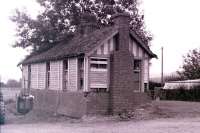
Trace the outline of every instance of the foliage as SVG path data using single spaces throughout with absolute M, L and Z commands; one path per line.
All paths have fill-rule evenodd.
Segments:
M 191 51 L 187 54 L 187 55 L 182 58 L 184 58 L 184 62 L 182 67 L 182 71 L 178 71 L 178 73 L 182 78 L 187 79 L 196 79 L 200 78 L 200 49 L 195 49 Z
M 160 98 L 166 100 L 171 100 L 186 101 L 200 101 L 200 85 L 198 86 L 194 86 L 189 89 L 186 89 L 185 86 L 180 86 L 176 89 L 164 90 L 163 89 L 164 93 L 163 97 Z
M 37 0 L 41 7 L 45 10 L 39 14 L 36 19 L 31 18 L 26 12 L 17 10 L 15 15 L 11 17 L 11 20 L 17 24 L 17 34 L 18 39 L 14 45 L 14 47 L 21 47 L 23 48 L 32 47 L 34 51 L 39 50 L 37 49 L 43 50 L 52 46 L 56 44 L 61 41 L 67 41 L 71 39 L 76 31 L 78 26 L 80 23 L 81 14 L 87 12 L 94 14 L 97 18 L 99 25 L 104 26 L 112 24 L 109 17 L 117 12 L 128 12 L 131 16 L 132 21 L 131 22 L 131 26 L 147 45 L 152 38 L 151 35 L 145 31 L 144 20 L 144 15 L 140 14 L 137 7 L 138 3 L 137 0 Z
M 3 98 L 3 94 L 0 90 L 0 125 L 5 123 L 5 106 Z
M 21 87 L 21 81 L 18 81 L 13 79 L 9 79 L 5 85 L 3 86 L 6 87 L 12 87 L 10 88 L 14 87 L 17 88 Z

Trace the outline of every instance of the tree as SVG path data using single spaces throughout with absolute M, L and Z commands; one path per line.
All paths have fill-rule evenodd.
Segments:
M 104 26 L 112 24 L 109 17 L 117 12 L 121 13 L 126 12 L 130 14 L 132 19 L 131 24 L 132 28 L 135 30 L 136 34 L 141 37 L 144 43 L 148 45 L 149 42 L 152 38 L 149 32 L 145 31 L 144 20 L 144 15 L 140 14 L 137 7 L 138 3 L 137 0 L 36 0 L 44 9 L 44 11 L 38 15 L 36 19 L 32 19 L 26 12 L 17 10 L 15 15 L 11 17 L 11 20 L 17 24 L 17 34 L 18 39 L 13 46 L 18 47 L 26 48 L 30 46 L 34 49 L 32 51 L 43 50 L 59 43 L 58 42 L 70 40 L 73 36 L 77 29 L 77 27 L 80 23 L 81 13 L 88 12 L 94 14 L 97 18 L 99 25 Z
M 190 51 L 189 52 L 187 55 L 183 57 L 184 59 L 183 65 L 182 67 L 182 71 L 178 71 L 178 74 L 185 79 L 196 79 L 200 78 L 200 47 L 199 49 L 195 49 Z
M 13 79 L 9 79 L 6 84 L 6 87 L 14 87 L 18 88 L 21 87 L 21 83 Z

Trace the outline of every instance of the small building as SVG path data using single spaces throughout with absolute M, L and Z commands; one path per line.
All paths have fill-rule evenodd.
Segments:
M 171 81 L 165 82 L 165 84 L 163 88 L 165 90 L 179 89 L 182 88 L 186 89 L 190 89 L 196 86 L 200 86 L 200 79 L 192 79 L 194 80 L 189 80 L 175 81 Z
M 130 20 L 130 16 L 126 14 L 117 14 L 111 17 L 113 25 L 107 27 L 99 28 L 94 21 L 94 16 L 87 14 L 87 18 L 83 16 L 83 21 L 79 27 L 79 32 L 68 43 L 60 43 L 45 51 L 28 57 L 21 62 L 22 68 L 22 84 L 24 88 L 30 88 L 31 92 L 35 97 L 37 102 L 41 108 L 45 108 L 44 106 L 48 104 L 48 110 L 56 110 L 60 113 L 63 113 L 69 115 L 76 116 L 78 110 L 79 114 L 97 114 L 118 113 L 124 109 L 129 110 L 133 108 L 137 104 L 147 101 L 149 100 L 145 92 L 148 88 L 149 78 L 149 61 L 157 56 L 150 50 L 129 26 Z M 82 113 L 81 110 L 85 110 Z

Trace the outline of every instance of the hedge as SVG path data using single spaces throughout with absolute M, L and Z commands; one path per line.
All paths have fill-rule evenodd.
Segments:
M 167 100 L 172 100 L 187 101 L 200 101 L 200 86 L 194 86 L 189 89 L 185 89 L 187 88 L 183 86 L 181 86 L 176 89 L 166 90 L 162 90 L 161 100 L 162 99 Z

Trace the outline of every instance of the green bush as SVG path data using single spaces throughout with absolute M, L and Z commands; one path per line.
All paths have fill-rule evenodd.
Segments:
M 5 122 L 5 105 L 3 99 L 3 95 L 1 91 L 0 92 L 0 124 L 4 124 Z
M 164 95 L 163 95 L 161 99 L 168 100 L 172 100 L 187 101 L 200 101 L 200 86 L 194 86 L 189 89 L 185 89 L 187 88 L 184 86 L 180 86 L 176 89 L 167 90 L 163 90 Z

